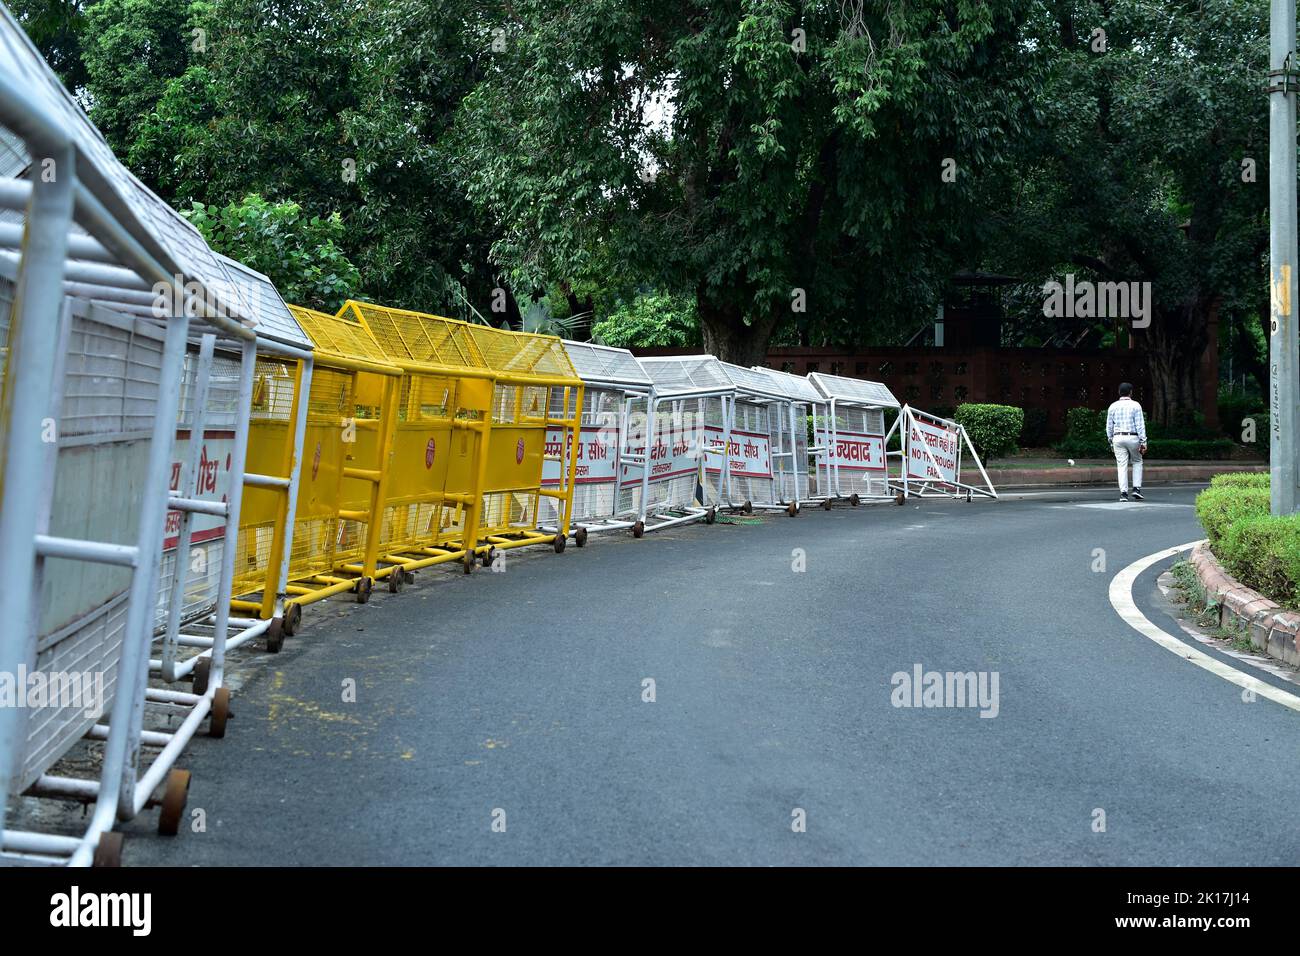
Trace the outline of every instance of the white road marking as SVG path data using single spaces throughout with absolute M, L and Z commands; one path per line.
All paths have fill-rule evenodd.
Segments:
M 1110 582 L 1109 599 L 1116 612 L 1136 631 L 1169 651 L 1210 672 L 1240 687 L 1300 713 L 1300 697 L 1266 682 L 1261 681 L 1189 645 L 1155 625 L 1137 607 L 1132 596 L 1132 585 L 1141 574 L 1156 563 L 1191 549 L 1198 543 L 1194 541 L 1141 558 L 1120 571 Z
M 1266 655 L 1259 651 L 1244 652 L 1224 643 L 1223 639 L 1213 637 L 1184 620 L 1175 620 L 1181 631 L 1200 643 L 1215 648 L 1219 653 L 1266 672 L 1291 684 L 1297 684 L 1297 672 L 1276 659 Z M 1158 580 L 1157 585 L 1168 600 L 1171 591 L 1176 590 L 1172 583 L 1172 575 L 1166 571 Z

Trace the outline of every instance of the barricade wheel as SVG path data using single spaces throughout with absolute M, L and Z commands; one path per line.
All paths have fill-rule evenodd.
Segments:
M 564 552 L 567 540 L 566 536 L 562 534 L 557 534 L 553 540 L 553 547 L 556 554 L 559 554 Z
M 302 610 L 301 606 L 295 603 L 290 603 L 284 608 L 282 629 L 284 636 L 289 637 L 294 636 L 297 632 L 301 624 L 302 616 Z
M 210 713 L 209 730 L 209 736 L 218 739 L 224 738 L 226 730 L 226 725 L 230 715 L 230 690 L 225 687 L 220 687 L 215 692 Z
M 124 839 L 124 834 L 109 831 L 101 834 L 97 843 L 92 860 L 92 868 L 115 868 L 121 866 L 121 857 Z
M 358 581 L 355 587 L 356 603 L 364 604 L 368 602 L 373 588 L 373 580 L 367 576 L 363 576 Z
M 468 551 L 465 555 L 462 562 L 464 573 L 468 575 L 473 572 L 477 559 L 477 555 L 475 551 Z
M 972 493 L 968 490 L 966 494 L 966 500 L 967 504 L 972 502 Z
M 166 836 L 173 836 L 177 835 L 187 801 L 190 782 L 190 772 L 186 770 L 172 769 L 168 775 L 161 809 L 158 822 L 158 834 Z
M 788 504 L 786 511 L 789 517 L 794 517 L 797 515 L 798 511 L 797 507 L 795 503 L 792 502 Z
M 496 561 L 499 553 L 501 553 L 493 546 L 480 555 L 479 559 L 482 566 L 490 569 Z
M 743 513 L 748 514 L 753 514 L 753 508 L 752 501 L 746 500 L 742 508 Z
M 716 520 L 716 507 L 711 507 L 706 511 L 705 518 L 706 524 L 713 525 Z
M 900 506 L 904 505 L 906 496 L 904 492 L 898 491 L 895 497 L 895 503 Z
M 638 539 L 643 537 L 645 532 L 645 523 L 641 520 L 637 520 L 633 525 L 631 530 L 634 537 Z
M 207 657 L 201 657 L 197 662 L 192 672 L 192 693 L 202 697 L 206 692 L 209 683 L 211 664 L 211 659 Z
M 397 594 L 401 592 L 404 581 L 404 574 L 403 570 L 399 568 L 388 575 L 388 589 L 390 593 Z
M 580 548 L 585 547 L 588 539 L 588 530 L 584 527 L 580 527 L 575 531 L 574 536 L 575 544 Z
M 850 497 L 850 502 L 851 506 L 855 507 L 859 506 L 861 499 L 857 493 L 853 493 Z
M 285 635 L 284 619 L 278 616 L 273 619 L 266 632 L 266 650 L 270 653 L 279 653 L 283 646 Z
M 416 580 L 416 576 L 414 571 L 403 569 L 402 574 L 405 584 L 410 585 L 414 584 Z
M 832 508 L 832 500 L 829 498 L 823 500 L 822 504 L 823 510 L 830 511 Z

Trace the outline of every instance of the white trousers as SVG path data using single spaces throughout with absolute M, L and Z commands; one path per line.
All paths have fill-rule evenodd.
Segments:
M 1143 462 L 1138 436 L 1117 436 L 1113 440 L 1113 448 L 1117 463 L 1119 488 L 1121 492 L 1129 491 L 1128 474 L 1128 468 L 1131 462 L 1132 467 L 1133 487 L 1141 489 L 1142 483 Z

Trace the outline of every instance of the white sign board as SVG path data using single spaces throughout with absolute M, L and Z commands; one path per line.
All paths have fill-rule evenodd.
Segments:
M 958 431 L 945 425 L 923 421 L 913 416 L 910 421 L 908 447 L 908 477 L 912 478 L 954 484 L 958 481 L 957 462 L 960 446 L 960 435 Z
M 184 494 L 191 497 L 227 502 L 231 484 L 231 467 L 235 432 L 226 430 L 213 430 L 205 432 L 198 472 L 191 487 Z M 217 516 L 194 512 L 191 516 L 191 544 L 196 545 L 224 537 L 225 519 Z M 169 491 L 180 494 L 179 484 L 184 462 L 189 461 L 189 430 L 180 430 L 174 446 L 169 483 Z M 164 551 L 173 550 L 178 542 L 181 512 L 169 511 L 166 517 L 164 536 Z
M 733 429 L 728 450 L 731 474 L 736 477 L 772 478 L 772 470 L 769 437 L 756 433 L 738 431 Z M 712 426 L 706 426 L 706 432 L 711 445 L 722 445 L 722 429 Z M 721 474 L 721 465 L 717 467 L 707 467 L 709 474 Z
M 580 431 L 580 440 L 577 447 L 576 484 L 614 482 L 618 434 L 617 429 L 599 426 L 583 426 Z M 543 487 L 558 487 L 561 482 L 561 468 L 568 455 L 562 456 L 564 429 L 556 428 L 547 430 L 541 483 Z M 562 457 L 562 460 L 551 460 L 552 457 Z M 570 434 L 569 443 L 573 440 Z
M 836 440 L 832 442 L 828 432 L 824 430 L 817 430 L 815 437 L 816 442 L 819 446 L 827 448 L 829 461 L 840 469 L 883 472 L 887 470 L 884 436 L 842 431 L 837 431 Z

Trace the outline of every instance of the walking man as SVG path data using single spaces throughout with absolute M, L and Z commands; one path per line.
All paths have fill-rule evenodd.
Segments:
M 1117 461 L 1120 496 L 1121 501 L 1130 501 L 1128 469 L 1131 462 L 1133 479 L 1131 498 L 1138 501 L 1144 500 L 1141 491 L 1143 464 L 1143 456 L 1147 449 L 1147 437 L 1143 412 L 1140 404 L 1132 398 L 1133 385 L 1126 382 L 1119 386 L 1119 399 L 1111 404 L 1108 410 L 1106 426 L 1107 437 L 1112 446 Z

